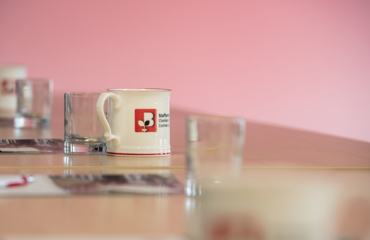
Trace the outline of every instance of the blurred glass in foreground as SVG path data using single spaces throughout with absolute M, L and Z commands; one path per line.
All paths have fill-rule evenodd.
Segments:
M 16 119 L 15 117 L 14 122 L 14 126 L 18 128 L 25 128 L 46 127 L 50 127 L 50 121 L 52 101 L 53 81 L 49 79 L 21 79 L 16 81 L 17 103 Z
M 365 186 L 369 184 L 369 178 L 357 180 L 342 178 L 352 182 L 347 185 L 340 181 L 328 178 L 330 172 L 326 172 L 325 178 L 320 179 L 320 175 L 314 172 L 268 170 L 245 170 L 246 172 L 243 177 L 236 179 L 225 179 L 216 185 L 209 182 L 202 182 L 202 195 L 191 198 L 187 198 L 185 207 L 187 216 L 186 224 L 186 235 L 191 239 L 227 240 L 231 239 L 260 240 L 293 240 L 297 239 L 312 240 L 370 240 L 370 193 Z
M 222 181 L 223 178 L 231 178 L 239 176 L 242 166 L 245 132 L 246 124 L 244 118 L 234 117 L 229 117 L 205 115 L 190 115 L 187 119 L 187 147 L 186 151 L 187 163 L 187 172 L 186 195 L 191 196 L 201 194 L 202 182 L 206 181 L 217 182 Z

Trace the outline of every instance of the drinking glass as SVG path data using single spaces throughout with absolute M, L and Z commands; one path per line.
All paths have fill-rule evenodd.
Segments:
M 16 116 L 14 120 L 14 126 L 18 128 L 43 127 L 49 127 L 50 123 L 51 108 L 52 102 L 52 97 L 53 81 L 49 79 L 20 79 L 16 81 L 17 101 Z
M 106 142 L 103 129 L 96 112 L 96 103 L 101 93 L 91 93 L 71 92 L 64 94 L 64 113 L 65 123 L 64 152 L 70 154 L 106 154 Z M 107 103 L 105 103 L 104 108 L 105 115 L 107 116 Z
M 0 126 L 10 127 L 14 127 L 14 119 L 16 115 L 16 111 L 17 99 L 15 88 L 15 79 L 26 78 L 27 72 L 26 68 L 22 66 L 12 65 L 0 65 Z
M 187 161 L 187 184 L 186 192 L 188 196 L 193 196 L 199 194 L 200 183 L 206 181 L 218 182 L 223 178 L 237 177 L 240 173 L 242 165 L 246 121 L 243 118 L 206 115 L 190 115 L 187 119 L 187 149 L 186 153 Z
M 290 171 L 280 172 L 280 178 L 276 178 L 276 172 L 270 171 L 253 171 L 237 179 L 227 179 L 217 184 L 202 184 L 202 195 L 186 199 L 190 206 L 186 210 L 186 228 L 185 232 L 189 239 L 252 239 L 256 240 L 269 239 L 281 239 L 285 240 L 294 239 L 316 240 L 339 239 L 366 239 L 364 238 L 349 238 L 345 236 L 335 236 L 332 231 L 335 227 L 338 218 L 343 215 L 337 210 L 341 197 L 341 191 L 338 185 L 328 181 L 309 179 L 298 175 L 292 176 Z M 361 212 L 354 215 L 360 217 L 356 219 L 361 222 Z

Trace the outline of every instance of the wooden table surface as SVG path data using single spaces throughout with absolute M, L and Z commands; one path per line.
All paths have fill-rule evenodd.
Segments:
M 119 196 L 37 197 L 6 197 L 0 198 L 0 236 L 19 235 L 49 236 L 54 235 L 143 235 L 183 235 L 185 231 L 185 222 L 188 199 L 185 195 L 165 196 L 154 196 L 123 195 Z M 355 184 L 359 186 L 369 186 L 370 180 L 370 143 L 319 134 L 253 122 L 247 122 L 246 138 L 243 165 L 243 174 L 253 176 L 273 175 L 277 178 L 288 175 L 298 175 L 325 181 L 336 181 L 342 184 Z M 185 185 L 185 157 L 184 153 L 185 139 L 185 116 L 189 113 L 171 108 L 171 138 L 172 156 L 168 157 L 145 158 L 113 157 L 102 155 L 91 156 L 55 154 L 35 154 L 31 155 L 17 154 L 0 154 L 0 174 L 57 174 L 100 173 L 172 173 Z M 50 129 L 26 129 L 0 128 L 0 139 L 57 138 L 64 138 L 63 115 L 54 115 Z

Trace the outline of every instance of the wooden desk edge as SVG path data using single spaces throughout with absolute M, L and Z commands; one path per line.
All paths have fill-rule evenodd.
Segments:
M 70 169 L 93 170 L 117 169 L 155 169 L 184 170 L 187 168 L 184 166 L 0 166 L 0 170 L 17 169 Z M 360 170 L 369 171 L 370 167 L 250 167 L 244 166 L 242 170 Z

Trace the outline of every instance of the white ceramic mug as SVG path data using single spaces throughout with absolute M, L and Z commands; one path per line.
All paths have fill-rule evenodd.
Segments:
M 107 141 L 107 154 L 121 156 L 162 156 L 171 154 L 170 143 L 170 128 L 169 101 L 171 90 L 165 89 L 108 89 L 106 93 L 102 93 L 99 98 L 96 105 L 97 114 L 105 132 L 104 135 Z M 109 98 L 109 124 L 105 116 L 103 107 L 104 103 L 107 98 Z

